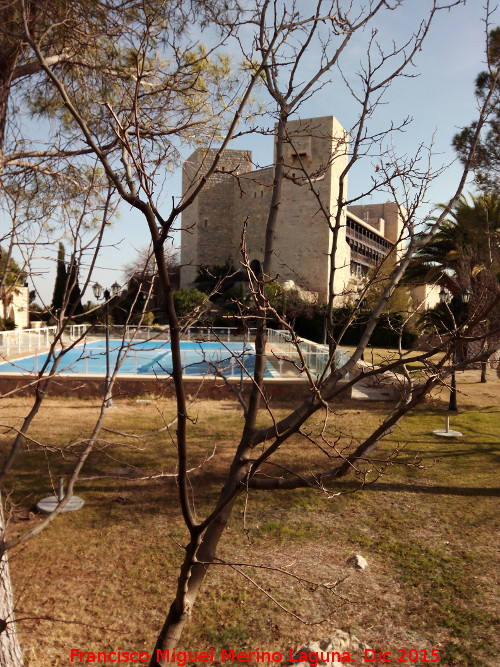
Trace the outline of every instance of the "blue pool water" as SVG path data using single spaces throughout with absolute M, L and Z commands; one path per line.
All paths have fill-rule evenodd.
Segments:
M 242 371 L 240 363 L 244 364 L 244 376 L 253 374 L 255 359 L 252 346 L 247 343 L 231 343 L 223 344 L 216 342 L 181 342 L 182 364 L 186 375 L 195 376 L 213 375 L 215 371 L 227 377 L 240 377 Z M 168 375 L 172 370 L 172 363 L 170 343 L 162 341 L 142 341 L 133 343 L 119 370 L 119 374 L 140 375 Z M 62 355 L 58 368 L 58 373 L 69 374 L 91 374 L 104 375 L 106 370 L 105 340 L 98 340 L 74 348 Z M 12 372 L 31 373 L 38 372 L 47 359 L 48 354 L 40 354 L 0 364 L 0 373 Z M 112 371 L 119 355 L 123 359 L 124 351 L 122 341 L 111 340 L 110 345 L 110 367 Z M 265 376 L 270 377 L 279 375 L 268 362 Z

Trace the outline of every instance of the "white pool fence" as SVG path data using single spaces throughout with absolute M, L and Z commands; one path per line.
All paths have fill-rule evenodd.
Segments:
M 0 355 L 5 360 L 10 357 L 33 353 L 38 362 L 38 355 L 46 352 L 53 341 L 58 327 L 52 326 L 35 329 L 22 329 L 0 332 Z M 301 362 L 297 347 L 288 332 L 268 329 L 268 340 L 269 346 L 268 359 L 278 371 L 281 376 L 294 368 L 290 362 L 300 366 Z M 255 333 L 255 329 L 231 327 L 191 327 L 184 332 L 181 338 L 185 341 L 214 342 L 228 343 L 233 342 L 251 342 Z M 149 340 L 170 340 L 169 328 L 154 326 L 150 327 L 120 326 L 111 325 L 109 338 L 129 340 L 133 338 L 138 341 Z M 313 374 L 318 375 L 322 373 L 329 358 L 328 347 L 305 339 L 300 338 L 300 347 L 305 363 Z M 82 324 L 68 326 L 63 337 L 63 343 L 105 338 L 105 327 Z M 335 367 L 342 365 L 348 357 L 346 350 L 338 349 L 335 354 Z

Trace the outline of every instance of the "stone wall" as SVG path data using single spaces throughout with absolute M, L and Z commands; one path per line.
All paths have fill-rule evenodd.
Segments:
M 113 399 L 120 400 L 147 396 L 156 397 L 175 397 L 175 389 L 172 379 L 159 380 L 153 377 L 121 377 L 116 381 L 113 391 Z M 102 398 L 105 378 L 88 376 L 84 378 L 61 376 L 53 379 L 48 392 L 48 396 L 62 396 L 66 398 Z M 291 378 L 270 379 L 265 380 L 264 389 L 271 402 L 300 402 L 310 396 L 310 387 L 306 379 L 302 378 L 295 379 Z M 224 381 L 217 379 L 207 379 L 202 382 L 194 378 L 183 381 L 187 393 L 201 399 L 211 399 L 218 400 L 227 399 L 236 400 L 234 394 Z M 35 390 L 33 386 L 29 386 L 26 376 L 3 375 L 0 380 L 2 394 L 15 391 L 11 396 L 32 396 Z M 244 380 L 243 394 L 247 398 L 253 385 L 251 380 Z M 351 396 L 349 391 L 334 400 L 346 400 Z M 229 383 L 233 382 L 239 386 L 240 379 L 228 379 Z
M 181 235 L 181 273 L 180 284 L 181 288 L 192 287 L 200 265 L 224 264 L 229 258 L 236 261 L 238 246 L 234 241 L 235 204 L 239 193 L 238 178 L 252 169 L 251 151 L 228 150 L 224 152 L 218 163 L 216 171 L 191 205 L 183 212 Z M 183 165 L 183 199 L 187 198 L 211 165 L 218 152 L 214 149 L 197 149 Z

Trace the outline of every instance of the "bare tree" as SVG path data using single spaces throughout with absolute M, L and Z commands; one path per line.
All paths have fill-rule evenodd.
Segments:
M 216 561 L 219 542 L 238 496 L 253 489 L 267 490 L 309 488 L 329 492 L 340 478 L 359 471 L 382 439 L 395 429 L 400 420 L 454 369 L 462 369 L 471 357 L 453 362 L 453 351 L 465 341 L 485 343 L 473 359 L 479 361 L 489 355 L 489 342 L 499 331 L 484 330 L 482 324 L 499 302 L 498 285 L 492 285 L 463 321 L 457 322 L 451 336 L 426 352 L 400 356 L 382 370 L 376 366 L 360 374 L 358 363 L 383 312 L 417 248 L 431 240 L 463 189 L 470 158 L 453 197 L 425 237 L 417 235 L 418 206 L 424 199 L 434 171 L 421 168 L 422 152 L 411 159 L 397 158 L 386 145 L 390 137 L 408 121 L 376 131 L 370 129 L 370 120 L 391 83 L 405 73 L 423 44 L 436 14 L 461 3 L 433 1 L 427 15 L 407 40 L 383 50 L 370 26 L 386 13 L 398 11 L 401 2 L 370 1 L 360 10 L 338 0 L 317 0 L 312 10 L 298 2 L 255 0 L 233 15 L 231 7 L 215 16 L 217 32 L 213 49 L 191 43 L 184 29 L 188 15 L 205 17 L 213 3 L 172 3 L 172 27 L 167 27 L 156 4 L 137 6 L 130 22 L 120 24 L 117 39 L 125 40 L 133 57 L 125 75 L 112 67 L 102 67 L 85 76 L 86 63 L 62 69 L 49 53 L 51 30 L 35 31 L 28 4 L 21 2 L 22 20 L 17 25 L 23 47 L 33 56 L 34 67 L 43 77 L 41 99 L 57 99 L 52 112 L 62 125 L 68 145 L 78 145 L 78 156 L 60 145 L 54 157 L 74 160 L 88 154 L 98 161 L 108 187 L 101 223 L 93 241 L 94 259 L 105 231 L 109 207 L 115 196 L 142 214 L 151 239 L 170 332 L 177 412 L 175 440 L 180 511 L 189 534 L 173 600 L 152 652 L 151 665 L 167 664 L 165 649 L 177 646 L 209 568 Z M 176 311 L 164 248 L 181 216 L 219 173 L 225 152 L 252 108 L 253 96 L 260 96 L 271 108 L 270 116 L 277 121 L 275 154 L 266 223 L 263 264 L 257 269 L 248 259 L 245 220 L 242 224 L 241 264 L 247 275 L 252 299 L 251 316 L 259 322 L 255 340 L 256 362 L 245 412 L 244 425 L 216 503 L 201 521 L 193 512 L 187 429 L 189 410 L 180 346 L 182 330 Z M 327 328 L 331 354 L 323 371 L 316 375 L 308 367 L 293 327 L 277 312 L 270 299 L 269 286 L 276 273 L 275 239 L 285 180 L 295 182 L 317 201 L 317 211 L 332 240 L 327 296 Z M 338 278 L 344 267 L 338 265 L 336 251 L 349 201 L 345 182 L 350 169 L 362 158 L 377 160 L 377 177 L 365 192 L 390 191 L 403 221 L 401 234 L 387 260 L 380 262 L 388 277 L 354 353 L 340 366 L 334 356 L 343 336 L 333 332 L 333 308 L 348 295 L 348 286 Z M 335 419 L 334 404 L 363 377 L 374 377 L 402 368 L 401 394 L 377 429 L 347 452 L 304 432 L 303 426 L 312 415 L 322 413 L 324 424 Z M 349 133 L 331 140 L 332 148 L 320 170 L 313 171 L 301 155 L 291 123 L 304 101 L 318 92 L 335 71 L 359 103 L 359 115 Z M 267 323 L 270 317 L 279 319 L 296 351 L 298 371 L 306 378 L 308 396 L 277 422 L 267 398 L 264 376 L 267 350 Z M 160 185 L 163 171 L 175 161 L 183 144 L 211 146 L 179 204 L 167 207 Z M 274 454 L 285 449 L 295 433 L 312 446 L 329 450 L 322 467 L 310 474 L 294 468 L 292 463 L 284 470 L 269 474 Z M 3 552 L 33 536 L 58 515 L 70 498 L 83 465 L 95 445 L 107 406 L 104 400 L 91 437 L 76 463 L 65 495 L 57 510 L 35 529 L 14 540 L 3 540 Z M 344 69 L 342 58 L 350 43 L 368 35 L 364 59 L 356 86 Z M 58 367 L 43 370 L 37 380 L 37 399 L 4 464 L 4 473 L 14 465 L 22 436 L 26 433 L 49 379 Z M 333 213 L 318 184 L 331 163 L 342 163 L 332 196 L 336 203 Z M 237 74 L 217 49 L 225 43 L 238 48 L 245 65 Z M 429 368 L 425 380 L 416 382 L 403 363 L 420 360 Z M 494 78 L 478 119 L 476 141 L 498 81 Z M 256 425 L 260 407 L 269 415 L 266 427 Z M 432 365 L 429 358 L 440 350 L 443 360 Z M 235 171 L 230 175 L 244 189 L 244 178 Z M 20 664 L 19 651 L 15 658 L 5 664 Z M 75 242 L 82 237 L 77 223 Z M 114 91 L 113 95 L 100 97 L 102 91 Z M 286 162 L 291 153 L 296 157 L 295 163 Z
M 23 271 L 32 271 L 32 260 L 45 256 L 39 249 L 54 246 L 54 235 L 62 234 L 70 247 L 70 266 L 60 309 L 55 313 L 56 327 L 46 359 L 33 380 L 27 383 L 34 387 L 35 398 L 3 461 L 0 475 L 2 482 L 12 469 L 22 443 L 58 370 L 64 366 L 65 355 L 80 342 L 79 338 L 68 341 L 65 331 L 79 304 L 71 301 L 78 274 L 75 268 L 86 269 L 83 290 L 89 285 L 101 249 L 104 232 L 115 207 L 112 181 L 92 164 L 93 148 L 80 142 L 71 118 L 60 105 L 51 106 L 51 81 L 44 76 L 43 66 L 48 63 L 67 79 L 80 102 L 92 99 L 95 88 L 111 77 L 118 92 L 121 79 L 133 85 L 127 86 L 128 102 L 118 94 L 112 100 L 132 120 L 121 137 L 114 134 L 121 124 L 109 102 L 105 108 L 113 120 L 110 141 L 100 145 L 100 155 L 117 154 L 125 169 L 125 183 L 129 173 L 126 146 L 129 132 L 150 144 L 146 189 L 151 189 L 158 164 L 177 155 L 178 146 L 168 137 L 200 132 L 207 125 L 207 113 L 214 110 L 213 99 L 218 88 L 216 81 L 225 87 L 227 66 L 223 59 L 210 60 L 210 55 L 195 46 L 177 50 L 176 38 L 196 16 L 203 22 L 211 16 L 216 7 L 195 1 L 165 12 L 163 3 L 150 3 L 144 13 L 142 3 L 128 3 L 115 9 L 91 3 L 58 3 L 49 9 L 35 3 L 9 2 L 3 4 L 1 37 L 5 55 L 0 64 L 0 168 L 3 200 L 12 220 L 12 233 L 6 237 L 9 257 L 14 249 L 24 258 Z M 7 558 L 8 549 L 34 536 L 58 516 L 71 497 L 82 466 L 93 449 L 101 427 L 107 399 L 105 395 L 93 434 L 79 456 L 68 481 L 64 499 L 42 524 L 13 540 L 7 540 L 3 514 L 0 522 L 2 569 L 0 659 L 3 665 L 22 665 L 22 657 L 16 635 Z M 45 143 L 30 139 L 30 130 L 23 126 L 18 105 L 20 99 L 24 108 L 29 104 L 34 113 L 58 117 L 60 124 Z M 159 58 L 157 40 L 166 20 L 170 28 L 169 46 L 173 57 L 172 68 Z M 99 101 L 87 117 L 94 131 L 108 131 Z M 146 96 L 140 99 L 147 108 L 149 97 L 154 90 L 155 104 L 139 121 L 134 108 L 141 87 Z M 28 42 L 34 34 L 43 51 L 42 62 Z M 163 113 L 168 106 L 175 115 L 175 130 Z M 121 37 L 123 49 L 115 49 L 114 45 Z M 216 114 L 212 126 L 217 127 L 221 114 Z M 107 391 L 114 381 L 122 355 Z M 223 3 L 227 11 L 232 3 Z M 141 161 L 145 154 L 141 145 Z

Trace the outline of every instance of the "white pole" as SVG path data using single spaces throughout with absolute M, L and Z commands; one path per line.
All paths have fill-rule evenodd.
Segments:
M 58 489 L 57 496 L 58 502 L 61 502 L 64 497 L 64 478 L 59 476 L 58 481 Z

